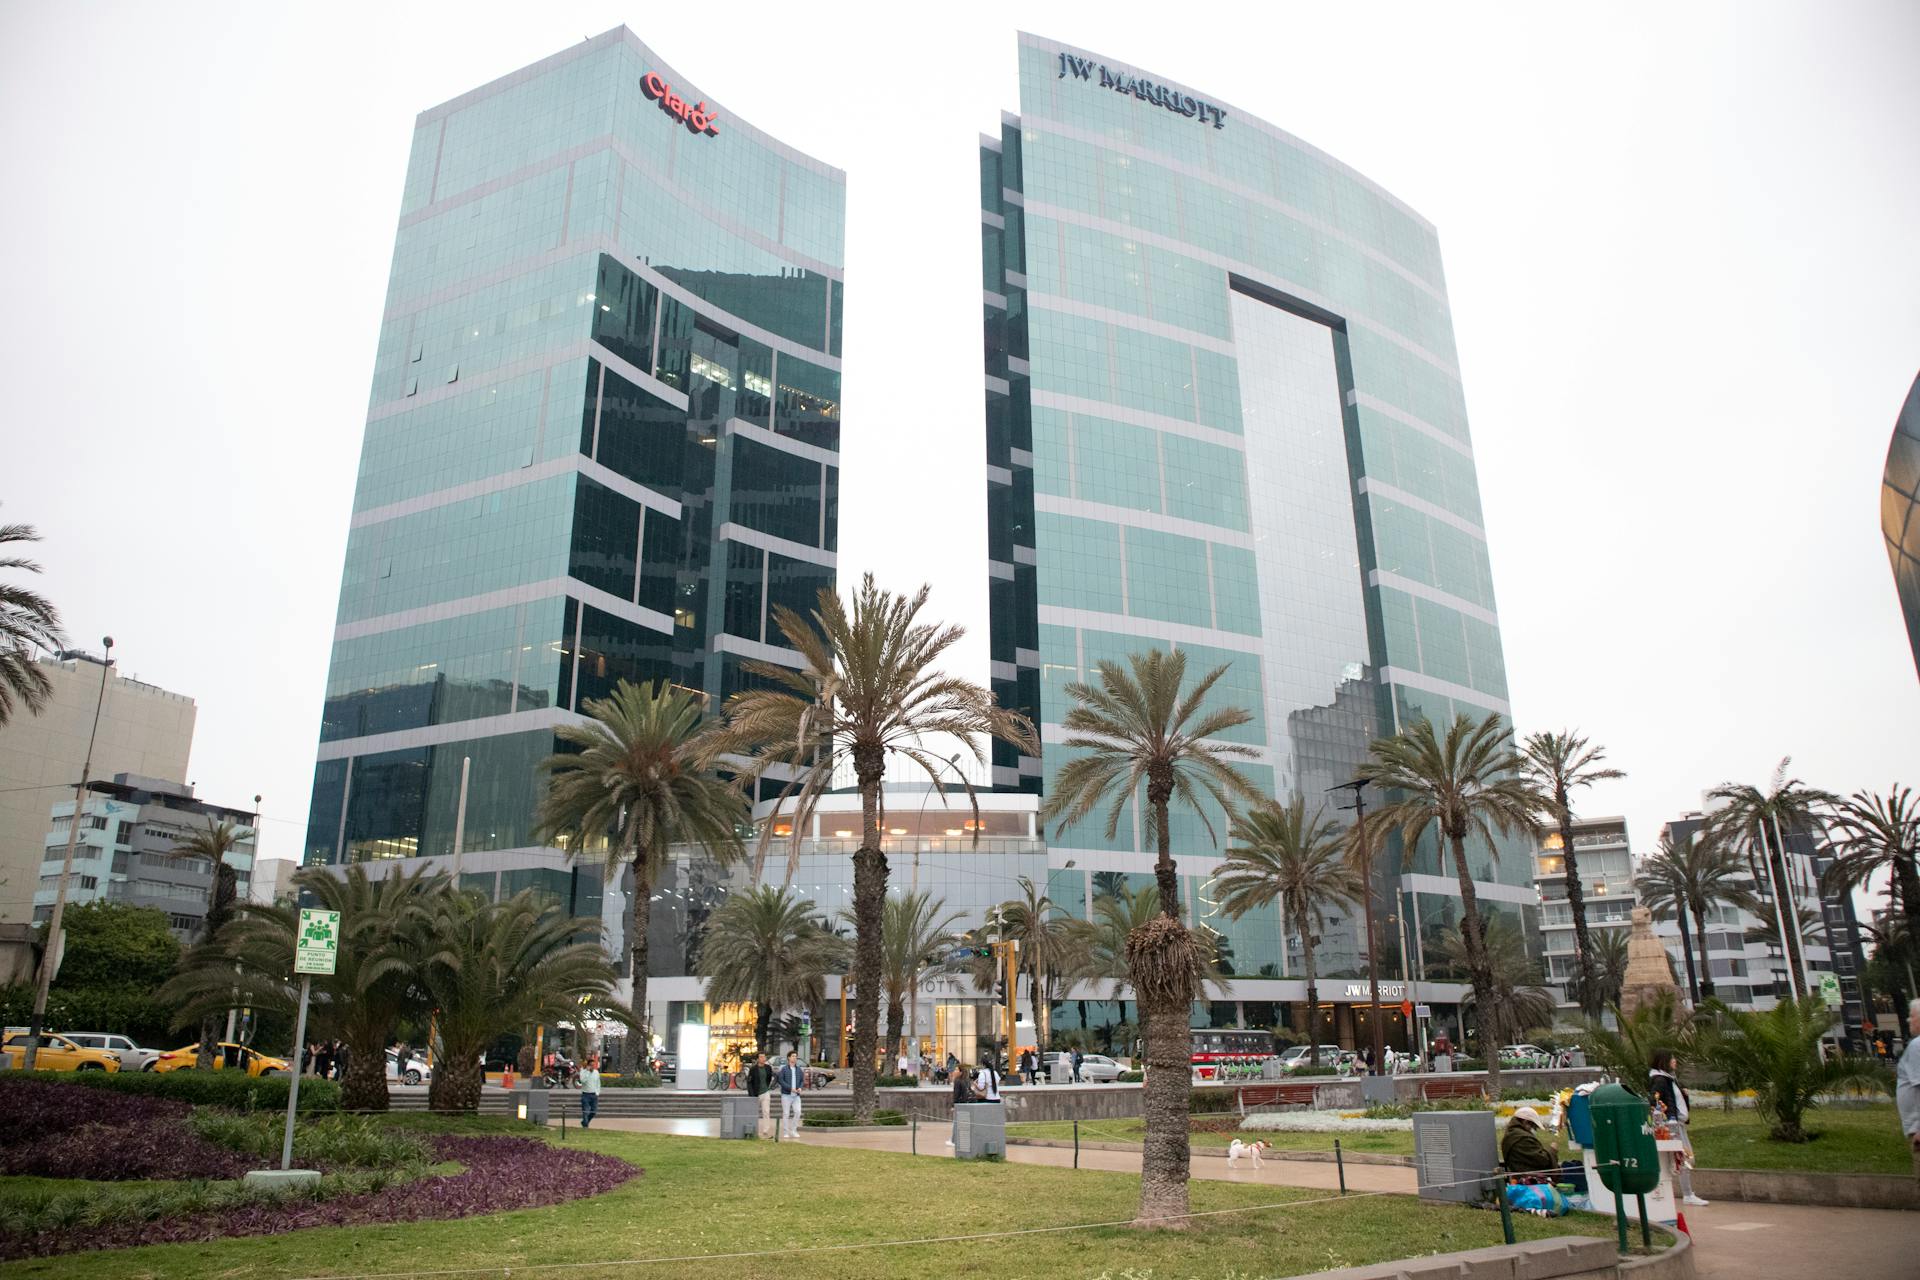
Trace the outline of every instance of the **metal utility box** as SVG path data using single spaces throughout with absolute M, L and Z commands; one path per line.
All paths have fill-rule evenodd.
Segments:
M 1492 1193 L 1499 1160 L 1495 1115 L 1489 1111 L 1415 1113 L 1413 1117 L 1418 1197 L 1425 1199 L 1475 1203 Z
M 759 1118 L 759 1099 L 753 1096 L 730 1094 L 722 1098 L 720 1137 L 724 1139 L 747 1139 L 756 1137 Z
M 962 1159 L 972 1159 L 991 1154 L 1005 1155 L 1006 1148 L 1005 1127 L 1005 1105 L 1001 1103 L 964 1103 L 953 1106 L 955 1155 Z
M 1367 1075 L 1360 1077 L 1362 1100 L 1368 1104 L 1377 1103 L 1393 1103 L 1396 1099 L 1397 1093 L 1395 1077 L 1388 1075 Z
M 1049 1071 L 1050 1082 L 1057 1085 L 1072 1084 L 1072 1065 L 1070 1060 L 1064 1059 L 1056 1059 L 1051 1065 Z

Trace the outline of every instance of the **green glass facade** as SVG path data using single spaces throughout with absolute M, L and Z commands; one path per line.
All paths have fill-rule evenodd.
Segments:
M 599 873 L 532 844 L 538 761 L 554 750 L 554 731 L 620 680 L 668 680 L 721 697 L 742 685 L 741 658 L 795 661 L 767 625 L 771 605 L 803 603 L 835 579 L 845 176 L 738 120 L 620 27 L 420 114 L 416 123 L 375 366 L 328 677 L 305 861 L 331 863 L 452 855 L 465 761 L 464 873 L 503 892 L 533 885 L 599 914 Z M 683 120 L 674 99 L 701 112 Z
M 1229 668 L 1213 697 L 1254 713 L 1232 736 L 1259 754 L 1243 771 L 1264 791 L 1335 805 L 1325 789 L 1350 778 L 1372 738 L 1415 720 L 1509 711 L 1492 578 L 1437 236 L 1425 220 L 1362 175 L 1286 133 L 1194 90 L 1074 47 L 1020 35 L 1020 112 L 981 145 L 993 681 L 1001 700 L 1028 710 L 1042 727 L 1042 759 L 998 750 L 995 785 L 1038 793 L 1068 756 L 1061 729 L 1068 682 L 1094 679 L 1096 664 L 1154 647 L 1187 652 L 1190 671 Z M 1228 920 L 1211 901 L 1206 873 L 1220 850 L 1201 818 L 1175 810 L 1172 842 L 1193 882 L 1192 917 L 1225 935 L 1239 973 L 1298 974 L 1299 939 L 1279 940 L 1276 919 Z M 1458 898 L 1434 849 L 1388 858 L 1376 885 L 1386 972 L 1399 974 L 1401 914 L 1431 938 L 1458 918 Z M 1089 905 L 1101 871 L 1138 875 L 1151 867 L 1137 802 L 1110 839 L 1095 821 L 1050 837 L 1050 865 L 1087 878 Z M 1534 912 L 1526 849 L 1473 856 L 1484 907 L 1526 921 Z M 1334 920 L 1316 950 L 1323 975 L 1363 973 L 1366 947 L 1356 920 Z

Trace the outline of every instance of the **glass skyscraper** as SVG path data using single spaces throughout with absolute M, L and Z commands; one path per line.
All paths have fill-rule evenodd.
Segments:
M 1414 721 L 1508 711 L 1506 679 L 1475 468 L 1436 232 L 1417 213 L 1344 163 L 1210 95 L 1083 49 L 1019 35 L 1020 109 L 981 144 L 993 683 L 1003 702 L 1029 710 L 1042 729 L 1041 760 L 999 749 L 995 785 L 1037 793 L 1070 756 L 1062 744 L 1067 682 L 1094 679 L 1096 663 L 1156 647 L 1186 652 L 1191 675 L 1228 666 L 1214 697 L 1252 710 L 1253 721 L 1229 735 L 1258 753 L 1245 771 L 1264 792 L 1334 808 L 1372 738 Z M 1175 809 L 1173 836 L 1192 919 L 1223 934 L 1238 979 L 1299 976 L 1299 938 L 1285 939 L 1272 908 L 1231 922 L 1212 901 L 1207 875 L 1220 849 L 1199 818 Z M 1151 846 L 1136 802 L 1111 840 L 1098 820 L 1049 836 L 1050 894 L 1078 912 L 1123 885 L 1150 883 Z M 1460 915 L 1452 872 L 1430 847 L 1386 858 L 1377 887 L 1384 972 L 1398 977 L 1401 927 L 1424 953 Z M 1528 848 L 1514 843 L 1497 861 L 1477 850 L 1473 870 L 1484 911 L 1526 928 L 1536 903 Z M 1322 975 L 1357 977 L 1366 971 L 1358 919 L 1332 919 L 1315 948 Z M 1236 980 L 1235 998 L 1274 999 L 1280 988 Z
M 1883 477 L 1882 506 L 1882 527 L 1916 666 L 1920 673 L 1920 378 L 1916 378 L 1896 421 Z
M 668 680 L 721 697 L 741 686 L 741 658 L 796 661 L 767 622 L 772 605 L 806 606 L 835 579 L 845 176 L 740 120 L 620 27 L 421 113 L 414 129 L 353 505 L 304 857 L 309 864 L 449 856 L 460 828 L 463 881 L 499 893 L 539 887 L 588 915 L 602 911 L 598 867 L 573 867 L 531 839 L 541 759 L 555 749 L 554 731 L 620 680 Z M 608 905 L 609 943 L 622 955 L 620 912 Z

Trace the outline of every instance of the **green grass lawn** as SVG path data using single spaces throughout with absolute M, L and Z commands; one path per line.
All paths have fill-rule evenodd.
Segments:
M 1185 1233 L 1136 1232 L 1119 1226 L 953 1243 L 833 1250 L 829 1246 L 1126 1220 L 1137 1206 L 1137 1176 L 1006 1163 L 972 1163 L 846 1149 L 576 1130 L 568 1141 L 628 1159 L 646 1173 L 609 1194 L 560 1206 L 450 1222 L 308 1230 L 282 1235 L 72 1255 L 0 1266 L 0 1277 L 256 1280 L 471 1269 L 481 1274 L 551 1263 L 600 1263 L 558 1273 L 568 1280 L 647 1278 L 710 1280 L 878 1279 L 904 1275 L 1059 1280 L 1153 1276 L 1155 1280 L 1280 1276 L 1500 1243 L 1498 1215 L 1398 1196 L 1322 1200 L 1324 1193 L 1196 1180 L 1191 1187 L 1195 1210 L 1283 1205 L 1204 1219 Z M 1587 1214 L 1552 1221 L 1516 1216 L 1516 1228 L 1524 1240 L 1569 1234 L 1608 1236 L 1612 1221 Z M 773 1256 L 687 1261 L 630 1262 L 770 1251 Z
M 1785 1144 L 1768 1139 L 1766 1124 L 1750 1109 L 1728 1113 L 1703 1105 L 1695 1108 L 1688 1127 L 1700 1167 L 1910 1175 L 1913 1167 L 1910 1149 L 1903 1136 L 1896 1111 L 1891 1104 L 1824 1106 L 1808 1114 L 1802 1127 L 1820 1136 L 1805 1144 Z
M 1268 1141 L 1276 1152 L 1305 1151 L 1332 1152 L 1336 1135 L 1344 1151 L 1404 1155 L 1413 1155 L 1413 1138 L 1410 1130 L 1345 1134 L 1306 1132 L 1261 1132 L 1255 1135 L 1201 1131 L 1191 1134 L 1194 1147 L 1226 1148 L 1237 1137 L 1256 1137 Z M 1144 1133 L 1144 1120 L 1133 1118 L 1079 1122 L 1082 1142 L 1141 1143 Z M 1009 1123 L 1008 1136 L 1071 1141 L 1074 1127 L 1071 1121 Z

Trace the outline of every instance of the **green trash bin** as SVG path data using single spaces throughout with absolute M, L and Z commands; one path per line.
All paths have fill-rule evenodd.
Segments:
M 1614 1199 L 1619 1249 L 1627 1251 L 1625 1205 L 1627 1195 L 1639 1197 L 1644 1235 L 1646 1212 L 1643 1196 L 1658 1189 L 1661 1177 L 1661 1164 L 1648 1101 L 1615 1083 L 1595 1090 L 1588 1098 L 1594 1138 L 1593 1151 L 1599 1177 Z

